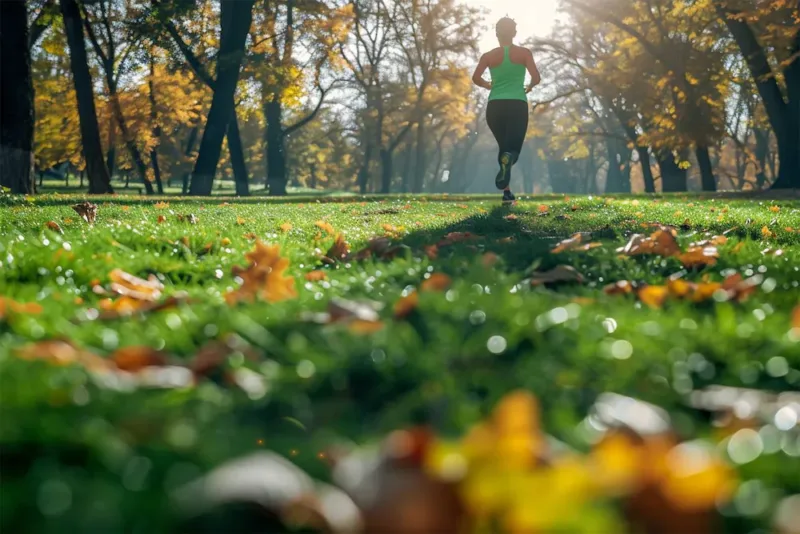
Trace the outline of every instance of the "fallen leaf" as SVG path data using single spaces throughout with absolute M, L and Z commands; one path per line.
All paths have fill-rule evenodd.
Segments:
M 582 234 L 576 233 L 570 238 L 559 242 L 550 252 L 554 254 L 558 254 L 567 251 L 587 251 L 594 248 L 602 246 L 602 244 L 598 242 L 586 243 L 582 243 Z
M 323 263 L 333 264 L 337 262 L 342 262 L 346 260 L 350 252 L 350 248 L 348 244 L 341 233 L 336 235 L 336 236 L 333 244 L 322 259 Z
M 75 346 L 71 342 L 63 340 L 48 340 L 28 344 L 16 349 L 13 353 L 18 357 L 25 360 L 39 360 L 55 365 L 64 366 L 74 364 L 79 364 L 91 370 L 99 370 L 106 369 L 110 366 L 107 360 L 93 353 Z
M 665 227 L 654 232 L 648 237 L 641 234 L 634 234 L 625 246 L 616 251 L 629 256 L 644 255 L 656 255 L 668 257 L 676 255 L 680 253 L 680 248 L 671 229 Z
M 167 218 L 163 215 L 158 215 L 157 222 L 158 224 L 162 224 L 166 222 Z
M 538 207 L 538 211 L 540 214 L 549 212 L 549 207 L 545 205 L 539 205 Z
M 492 267 L 497 264 L 500 259 L 498 255 L 493 252 L 487 252 L 481 257 L 481 262 L 484 267 L 488 268 Z
M 516 220 L 518 219 L 518 215 L 512 213 L 505 216 L 504 219 L 511 221 Z
M 89 224 L 93 224 L 95 222 L 97 213 L 98 206 L 89 202 L 84 202 L 77 204 L 73 205 L 72 208 L 79 215 Z
M 198 220 L 198 219 L 195 215 L 190 213 L 191 214 L 183 215 L 177 215 L 177 218 L 179 222 L 187 222 L 193 225 L 197 224 Z
M 128 297 L 136 300 L 153 302 L 158 300 L 161 296 L 164 288 L 163 284 L 152 274 L 147 280 L 140 278 L 118 269 L 114 269 L 109 275 L 111 282 L 110 287 L 111 291 L 119 295 Z
M 220 243 L 221 243 L 222 246 L 226 247 L 230 245 L 231 245 L 231 240 L 228 238 L 223 238 Z
M 509 237 L 502 238 L 498 240 L 498 243 L 507 244 L 514 243 L 517 239 L 513 236 L 507 236 Z
M 791 325 L 793 329 L 800 329 L 800 305 L 797 305 L 792 312 Z
M 424 247 L 425 253 L 427 257 L 431 260 L 435 260 L 438 258 L 438 254 L 439 250 L 437 245 L 429 245 Z
M 258 235 L 252 232 L 248 232 L 248 233 L 243 234 L 243 236 L 245 239 L 252 240 L 256 240 Z
M 297 297 L 294 277 L 284 276 L 289 264 L 289 260 L 280 256 L 280 245 L 267 245 L 257 239 L 254 250 L 246 254 L 249 265 L 244 268 L 236 266 L 233 270 L 233 274 L 242 279 L 242 285 L 224 296 L 230 305 L 244 300 L 250 302 L 254 301 L 257 297 L 272 303 Z
M 439 292 L 447 290 L 452 285 L 452 280 L 448 275 L 441 273 L 432 273 L 430 277 L 422 282 L 419 289 L 424 292 Z
M 316 270 L 305 274 L 305 280 L 313 282 L 318 281 L 322 281 L 327 279 L 327 275 L 324 271 Z
M 417 308 L 419 300 L 419 295 L 417 291 L 413 290 L 406 295 L 402 297 L 395 303 L 394 310 L 394 317 L 398 319 L 402 319 L 408 316 Z
M 457 207 L 461 209 L 469 209 L 469 206 L 465 204 L 456 204 L 456 208 Z
M 380 321 L 366 321 L 358 319 L 354 319 L 348 323 L 348 329 L 353 333 L 359 335 L 366 335 L 378 332 L 384 328 L 385 324 Z
M 691 247 L 685 252 L 677 256 L 679 260 L 686 268 L 694 268 L 715 265 L 719 256 L 718 249 L 714 246 L 697 246 Z
M 400 254 L 409 250 L 407 246 L 403 245 L 398 245 L 392 246 L 392 241 L 387 237 L 378 237 L 369 241 L 366 247 L 355 253 L 349 256 L 358 261 L 364 261 L 373 257 L 377 259 L 386 260 L 391 260 Z
M 50 230 L 56 232 L 60 234 L 64 234 L 63 230 L 56 222 L 52 221 L 48 221 L 45 226 Z
M 34 302 L 26 303 L 19 303 L 7 297 L 0 296 L 0 320 L 4 319 L 10 312 L 18 314 L 35 315 L 42 313 L 43 307 L 39 304 Z
M 605 294 L 609 295 L 632 294 L 635 290 L 637 286 L 631 282 L 623 280 L 605 286 L 604 291 Z
M 336 233 L 332 225 L 329 223 L 325 221 L 320 220 L 320 221 L 315 222 L 315 226 L 326 232 L 326 233 L 330 235 L 334 235 Z
M 776 213 L 780 212 L 781 208 L 778 206 L 777 206 L 774 205 L 769 207 L 769 211 Z
M 775 234 L 767 227 L 769 226 L 763 226 L 761 230 L 761 233 L 764 238 L 770 238 L 775 236 Z
M 255 362 L 259 361 L 260 357 L 258 353 L 240 339 L 235 337 L 230 337 L 224 340 L 216 340 L 209 342 L 202 346 L 189 362 L 188 367 L 196 377 L 207 377 L 213 374 L 228 361 L 229 358 L 234 355 L 243 355 L 247 361 Z
M 281 232 L 287 233 L 287 232 L 291 231 L 293 227 L 291 223 L 287 222 L 286 222 L 282 224 L 281 224 L 279 228 Z
M 478 236 L 469 232 L 450 232 L 437 244 L 439 247 L 446 246 L 461 242 L 474 240 L 478 239 Z
M 548 271 L 542 272 L 534 272 L 530 282 L 532 286 L 572 282 L 583 283 L 583 276 L 573 267 L 561 264 Z
M 124 296 L 114 299 L 107 299 L 100 301 L 99 306 L 103 311 L 97 317 L 98 320 L 113 320 L 130 316 L 134 314 L 142 314 L 153 313 L 173 308 L 180 304 L 188 301 L 188 295 L 182 292 L 171 295 L 165 299 L 157 302 L 153 301 L 139 300 L 130 297 Z
M 121 370 L 129 372 L 137 372 L 147 367 L 162 366 L 167 365 L 167 359 L 165 354 L 161 351 L 156 350 L 150 347 L 140 346 L 133 346 L 116 350 L 111 356 L 111 361 Z
M 638 289 L 637 296 L 643 303 L 652 308 L 657 309 L 662 307 L 666 299 L 669 295 L 669 290 L 666 286 L 647 285 Z
M 242 225 L 246 224 L 246 220 L 245 219 L 241 217 L 237 217 L 236 222 L 237 225 Z
M 168 209 L 170 204 L 168 202 L 160 201 L 156 203 L 155 202 L 154 207 L 157 209 Z
M 571 207 L 571 211 L 575 212 L 576 211 L 580 208 L 576 205 L 572 205 Z

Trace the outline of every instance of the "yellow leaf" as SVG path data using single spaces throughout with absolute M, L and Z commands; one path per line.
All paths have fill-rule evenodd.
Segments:
M 250 264 L 246 268 L 234 267 L 233 274 L 242 279 L 242 285 L 237 289 L 225 294 L 226 301 L 230 304 L 234 304 L 243 300 L 253 302 L 257 297 L 272 303 L 297 297 L 294 278 L 284 274 L 289 265 L 289 260 L 280 256 L 280 247 L 276 245 L 266 245 L 257 239 L 254 250 L 245 255 Z
M 287 222 L 286 222 L 282 224 L 281 224 L 279 228 L 281 232 L 285 233 L 291 231 L 293 227 L 291 223 Z
M 648 306 L 655 309 L 661 308 L 669 294 L 669 289 L 664 286 L 658 286 L 648 285 L 639 289 L 637 295 L 640 301 L 641 301 Z

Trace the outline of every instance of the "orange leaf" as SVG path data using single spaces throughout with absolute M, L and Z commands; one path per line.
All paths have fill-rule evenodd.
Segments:
M 147 367 L 159 366 L 163 366 L 167 364 L 167 360 L 163 352 L 144 346 L 134 346 L 118 349 L 111 355 L 111 359 L 120 370 L 131 372 L 137 372 Z
M 15 351 L 15 355 L 21 359 L 30 360 L 37 360 L 44 361 L 50 364 L 64 366 L 74 364 L 79 364 L 89 369 L 108 369 L 108 361 L 93 353 L 77 347 L 68 341 L 58 340 L 48 340 L 25 345 Z
M 297 297 L 294 277 L 284 276 L 289 264 L 289 260 L 280 256 L 280 249 L 278 245 L 269 246 L 257 239 L 254 250 L 245 255 L 250 264 L 246 268 L 234 267 L 233 271 L 234 275 L 242 279 L 242 285 L 237 289 L 225 294 L 226 302 L 233 304 L 243 300 L 252 302 L 257 297 L 272 303 Z
M 689 268 L 715 265 L 720 254 L 715 246 L 696 246 L 690 248 L 684 253 L 678 255 L 678 258 L 685 267 Z
M 251 240 L 255 240 L 257 239 L 257 235 L 256 234 L 252 232 L 250 232 L 243 234 L 243 236 L 246 239 Z
M 486 252 L 483 256 L 481 261 L 484 267 L 489 268 L 497 264 L 500 259 L 498 255 L 492 252 Z
M 231 244 L 231 240 L 228 238 L 223 238 L 221 241 L 221 245 L 224 246 L 228 246 Z
M 431 260 L 436 260 L 438 257 L 438 252 L 439 250 L 437 245 L 430 245 L 424 247 L 425 253 L 427 257 Z
M 549 207 L 545 205 L 539 205 L 538 208 L 539 213 L 545 213 L 549 212 Z
M 154 207 L 157 209 L 165 209 L 169 207 L 169 203 L 168 202 L 160 201 L 156 203 L 155 202 Z
M 518 218 L 519 217 L 515 214 L 512 213 L 505 216 L 504 219 L 511 221 L 513 220 L 517 220 Z
M 325 221 L 320 220 L 315 223 L 315 226 L 326 232 L 326 233 L 330 235 L 334 235 L 335 231 L 331 224 Z
M 761 233 L 764 238 L 770 238 L 775 236 L 775 235 L 767 226 L 763 226 L 761 230 Z
M 382 321 L 371 321 L 359 319 L 354 319 L 348 323 L 348 328 L 352 333 L 360 335 L 368 335 L 382 330 L 385 326 Z
M 420 287 L 421 291 L 438 292 L 447 290 L 452 283 L 452 279 L 448 275 L 441 273 L 433 273 L 430 277 L 423 282 Z
M 9 298 L 0 296 L 0 320 L 7 316 L 9 311 L 17 314 L 38 315 L 43 311 L 43 307 L 39 304 L 34 302 L 26 303 L 19 303 Z
M 284 223 L 279 226 L 280 231 L 281 231 L 285 233 L 291 231 L 293 227 L 291 223 L 287 222 Z
M 394 317 L 398 319 L 406 318 L 408 316 L 417 308 L 419 300 L 419 296 L 418 292 L 413 290 L 406 295 L 402 297 L 395 303 L 394 310 Z
M 633 235 L 627 244 L 617 251 L 629 256 L 644 255 L 674 256 L 680 253 L 680 249 L 671 229 L 665 227 L 654 232 L 648 237 L 638 234 Z
M 656 286 L 651 285 L 643 287 L 638 290 L 637 295 L 638 297 L 643 303 L 652 308 L 657 309 L 662 307 L 669 293 L 669 289 L 664 286 Z
M 779 212 L 781 208 L 778 206 L 777 206 L 774 205 L 769 207 L 769 211 L 775 213 Z
M 791 324 L 793 329 L 800 329 L 800 305 L 797 305 L 794 309 L 792 313 L 792 315 Z
M 305 274 L 305 279 L 308 281 L 322 281 L 327 279 L 327 276 L 325 272 L 319 270 L 315 270 Z
M 158 224 L 163 224 L 167 220 L 165 216 L 163 215 L 158 215 L 158 216 L 157 220 Z
M 558 254 L 567 251 L 587 251 L 593 248 L 602 246 L 602 244 L 597 242 L 582 244 L 582 234 L 576 233 L 570 238 L 559 242 L 550 252 L 554 254 Z
M 612 284 L 607 285 L 604 289 L 604 293 L 608 295 L 631 294 L 634 292 L 635 287 L 631 282 L 623 280 Z
M 456 243 L 478 239 L 478 236 L 469 232 L 452 232 L 445 235 L 445 236 L 438 244 L 439 247 L 450 245 Z
M 111 280 L 110 290 L 121 296 L 126 296 L 136 300 L 149 301 L 156 301 L 161 297 L 164 286 L 153 274 L 146 280 L 140 278 L 125 272 L 120 269 L 114 269 L 109 276 Z

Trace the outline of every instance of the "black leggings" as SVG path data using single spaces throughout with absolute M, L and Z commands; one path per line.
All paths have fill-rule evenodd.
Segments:
M 512 155 L 512 162 L 516 162 L 522 149 L 527 131 L 529 117 L 528 102 L 521 100 L 493 100 L 488 103 L 486 114 L 487 123 L 499 146 L 498 161 L 504 152 Z

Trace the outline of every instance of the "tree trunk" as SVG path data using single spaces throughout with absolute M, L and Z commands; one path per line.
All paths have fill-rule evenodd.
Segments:
M 698 145 L 695 149 L 695 153 L 698 163 L 701 175 L 702 191 L 716 191 L 717 189 L 716 178 L 714 174 L 708 147 L 704 145 Z
M 81 15 L 76 0 L 61 0 L 60 4 L 70 53 L 70 64 L 76 92 L 83 152 L 89 178 L 89 194 L 102 194 L 113 193 L 108 170 L 104 162 L 93 92 L 92 81 L 87 59 Z
M 80 179 L 79 188 L 82 189 L 83 189 L 84 185 L 84 180 L 86 173 L 86 172 L 85 168 L 80 171 Z
M 190 132 L 185 152 L 186 158 L 190 157 L 194 149 L 197 139 L 199 132 L 199 127 L 195 125 Z M 191 172 L 185 172 L 182 178 L 182 194 L 187 195 L 189 191 L 189 181 L 191 176 Z
M 658 164 L 661 172 L 662 192 L 683 192 L 687 191 L 687 173 L 686 169 L 682 169 L 675 161 L 675 157 L 670 151 L 658 156 Z
M 282 106 L 280 100 L 274 96 L 265 105 L 267 148 L 267 182 L 270 196 L 285 196 L 287 192 L 287 173 L 283 132 L 282 127 Z
M 636 149 L 639 157 L 644 184 L 646 193 L 655 193 L 655 181 L 652 170 L 650 155 L 648 147 L 638 146 Z
M 239 77 L 239 72 L 245 51 L 245 42 L 251 25 L 254 0 L 221 0 L 221 40 L 219 52 L 218 72 L 210 109 L 194 169 L 190 187 L 190 195 L 210 195 L 219 160 L 223 140 L 234 111 L 234 96 Z
M 147 194 L 150 195 L 154 193 L 153 186 L 147 175 L 147 166 L 139 149 L 127 125 L 115 86 L 109 86 L 110 98 L 118 125 L 127 149 L 145 188 Z
M 614 138 L 608 137 L 606 140 L 606 149 L 608 164 L 605 193 L 617 193 L 630 192 L 630 184 L 628 184 L 627 191 L 625 191 L 624 180 L 621 168 L 621 161 L 618 145 L 619 141 Z
M 0 184 L 16 194 L 35 194 L 35 175 L 33 167 L 34 97 L 32 81 L 26 4 L 25 0 L 1 0 L 0 5 L 0 64 L 2 71 L 0 78 Z
M 426 167 L 426 128 L 423 120 L 420 120 L 417 125 L 417 132 L 415 160 L 414 174 L 411 181 L 412 185 L 411 193 L 421 193 L 423 189 Z
M 66 168 L 65 177 L 65 187 L 68 188 L 69 188 L 70 172 L 70 168 L 69 163 Z
M 308 187 L 311 189 L 316 189 L 317 185 L 317 180 L 316 165 L 312 163 L 309 170 L 309 182 Z
M 227 132 L 228 146 L 234 177 L 236 196 L 249 196 L 249 178 L 246 163 L 244 157 L 237 116 L 234 107 L 234 112 L 229 123 Z
M 755 129 L 754 134 L 756 142 L 755 153 L 756 161 L 758 166 L 756 170 L 756 181 L 758 189 L 763 189 L 767 182 L 766 170 L 767 162 L 767 158 L 769 150 L 769 132 L 761 129 Z
M 358 173 L 357 178 L 357 184 L 359 189 L 359 193 L 362 195 L 366 194 L 369 177 L 369 170 L 372 158 L 373 145 L 371 142 L 367 142 L 364 152 L 364 160 Z
M 412 180 L 412 174 L 413 170 L 412 168 L 414 149 L 414 145 L 412 141 L 409 141 L 406 146 L 404 152 L 404 158 L 401 191 L 403 193 L 408 193 L 410 189 L 410 184 Z
M 150 114 L 152 125 L 152 133 L 156 142 L 150 152 L 150 157 L 158 194 L 163 195 L 164 191 L 159 162 L 158 157 L 158 148 L 160 144 L 162 129 L 158 122 L 157 106 L 154 81 L 155 73 L 155 67 L 153 59 L 151 55 L 150 60 L 150 76 L 148 81 L 149 93 L 149 98 L 151 107 Z
M 381 172 L 381 188 L 380 192 L 383 194 L 387 194 L 391 193 L 391 189 L 394 170 L 393 167 L 393 151 L 389 148 L 380 148 Z
M 109 148 L 106 153 L 106 164 L 110 177 L 112 177 L 115 171 L 116 155 L 116 150 L 115 143 L 114 137 L 109 133 Z M 114 127 L 115 126 L 111 125 L 110 127 L 113 131 Z M 113 122 L 113 117 L 110 121 Z
M 783 94 L 767 58 L 766 53 L 747 21 L 734 11 L 728 11 L 722 4 L 717 4 L 718 13 L 723 18 L 748 65 L 767 114 L 769 122 L 777 139 L 780 164 L 777 178 L 773 184 L 772 188 L 800 188 L 800 95 L 800 62 L 796 58 L 800 50 L 800 30 L 796 30 L 789 56 L 795 59 L 784 71 L 788 101 L 784 100 Z

